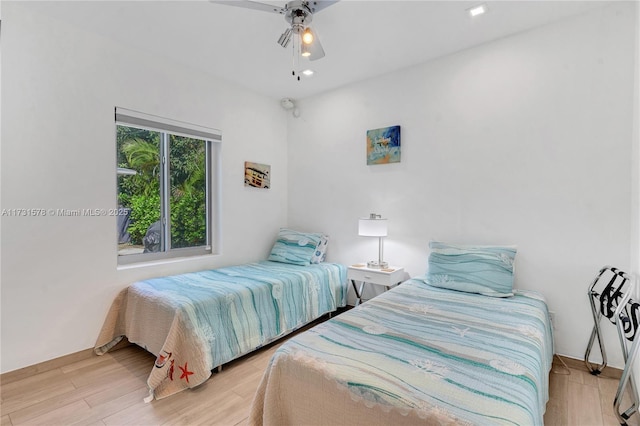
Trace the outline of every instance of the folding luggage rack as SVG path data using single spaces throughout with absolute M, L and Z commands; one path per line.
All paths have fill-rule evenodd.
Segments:
M 610 266 L 606 266 L 601 269 L 589 288 L 588 294 L 594 321 L 594 325 L 584 357 L 585 363 L 591 374 L 596 375 L 600 374 L 607 364 L 607 358 L 600 327 L 600 320 L 604 317 L 616 326 L 625 364 L 615 397 L 613 405 L 615 414 L 621 425 L 627 425 L 626 421 L 637 411 L 639 403 L 637 390 L 632 370 L 638 351 L 640 339 L 636 339 L 640 318 L 640 304 L 631 299 L 635 286 L 635 279 L 624 272 Z M 589 355 L 597 337 L 602 359 L 602 364 L 596 366 L 589 361 Z M 630 385 L 632 405 L 624 411 L 620 412 L 620 406 L 628 384 Z

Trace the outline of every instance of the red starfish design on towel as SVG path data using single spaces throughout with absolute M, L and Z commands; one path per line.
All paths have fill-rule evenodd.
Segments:
M 185 366 L 184 367 L 180 366 L 179 367 L 182 372 L 180 379 L 185 379 L 188 384 L 189 382 L 189 375 L 195 374 L 193 372 L 188 370 L 187 362 L 185 362 Z

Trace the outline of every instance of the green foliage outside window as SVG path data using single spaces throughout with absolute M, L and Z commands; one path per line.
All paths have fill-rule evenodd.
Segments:
M 160 220 L 161 206 L 160 185 L 161 169 L 160 146 L 161 142 L 161 132 L 145 130 L 124 126 L 117 126 L 117 139 L 118 167 L 135 170 L 136 175 L 118 176 L 118 202 L 120 206 L 131 209 L 130 217 L 131 222 L 127 229 L 131 237 L 130 244 L 139 246 L 143 244 L 143 239 L 149 227 L 155 222 Z M 201 140 L 170 135 L 169 144 L 170 187 L 169 196 L 172 248 L 201 246 L 206 244 L 206 198 L 205 143 Z
M 128 207 L 131 207 L 131 223 L 127 229 L 131 236 L 131 243 L 135 245 L 142 245 L 144 237 L 148 229 L 152 224 L 160 219 L 160 195 L 158 193 L 147 195 L 135 195 L 130 198 L 131 201 Z
M 190 247 L 204 245 L 206 242 L 205 234 L 206 224 L 206 218 L 204 194 L 188 194 L 172 200 L 171 216 L 172 224 L 172 235 L 171 239 L 173 248 Z
M 171 222 L 171 236 L 172 248 L 192 247 L 206 244 L 206 202 L 205 195 L 206 191 L 205 148 L 204 141 L 171 135 L 170 140 L 170 161 L 171 189 L 170 200 Z

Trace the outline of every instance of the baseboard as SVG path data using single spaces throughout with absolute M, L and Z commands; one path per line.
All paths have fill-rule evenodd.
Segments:
M 557 367 L 558 363 L 555 358 L 561 358 L 569 368 L 578 370 L 589 371 L 583 359 L 578 359 L 572 358 L 565 356 L 556 354 L 556 356 L 554 359 L 554 363 Z M 600 374 L 601 376 L 616 379 L 620 379 L 622 375 L 622 370 L 614 367 L 606 366 Z
M 96 356 L 92 347 L 84 350 L 66 355 L 53 359 L 29 366 L 1 374 L 0 375 L 0 384 L 7 384 L 33 376 L 42 373 L 60 368 L 64 366 Z M 110 350 L 115 350 L 130 345 L 127 339 L 123 337 L 122 341 L 115 346 Z
M 0 375 L 0 383 L 6 384 L 26 378 L 38 374 L 56 369 L 72 363 L 87 359 L 94 355 L 93 348 L 89 348 L 84 350 L 46 361 L 19 369 L 4 373 Z

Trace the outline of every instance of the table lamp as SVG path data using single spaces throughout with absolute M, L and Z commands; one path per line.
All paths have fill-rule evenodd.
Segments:
M 388 267 L 388 263 L 383 261 L 383 237 L 387 237 L 387 219 L 380 218 L 382 216 L 372 212 L 368 218 L 359 219 L 359 223 L 358 234 L 361 236 L 379 237 L 379 257 L 377 261 L 374 260 L 367 262 L 367 267 L 379 269 Z

